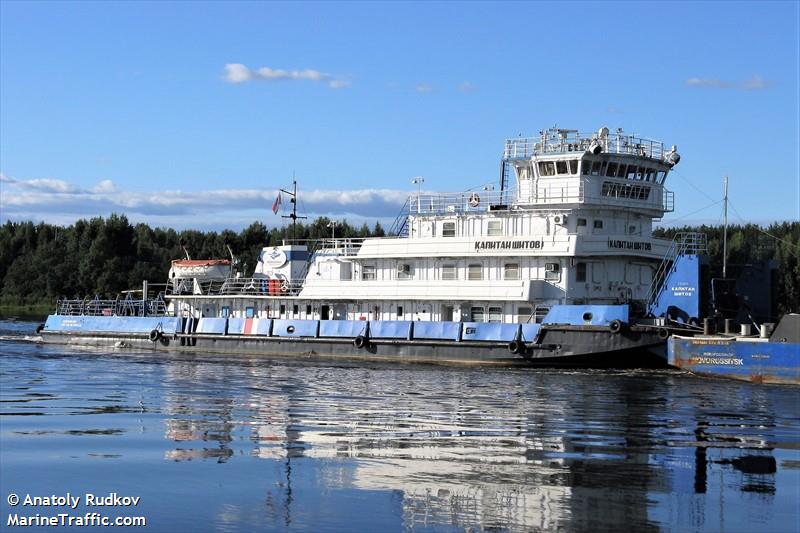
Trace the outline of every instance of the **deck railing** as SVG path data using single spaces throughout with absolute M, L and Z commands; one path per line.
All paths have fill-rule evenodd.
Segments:
M 505 159 L 529 158 L 535 155 L 575 152 L 584 152 L 589 149 L 593 142 L 599 143 L 605 153 L 640 156 L 663 161 L 666 154 L 664 144 L 660 141 L 638 137 L 621 133 L 609 133 L 601 137 L 598 133 L 583 133 L 573 130 L 547 130 L 537 137 L 522 137 L 507 139 L 505 143 L 504 154 Z
M 166 314 L 166 303 L 160 296 L 154 299 L 143 300 L 129 299 L 102 299 L 98 298 L 90 299 L 71 299 L 63 298 L 57 300 L 55 314 L 60 315 L 83 316 L 162 316 Z

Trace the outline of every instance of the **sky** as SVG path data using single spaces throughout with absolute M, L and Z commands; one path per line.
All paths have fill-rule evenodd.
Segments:
M 723 176 L 730 176 L 730 221 L 766 223 L 800 219 L 799 2 L 390 2 L 29 2 L 1 0 L 0 5 L 0 221 L 34 220 L 67 225 L 78 219 L 119 213 L 154 226 L 208 230 L 240 229 L 257 220 L 271 227 L 285 222 L 270 210 L 277 191 L 299 181 L 301 214 L 390 225 L 421 175 L 425 190 L 448 192 L 479 188 L 498 179 L 504 139 L 556 126 L 590 132 L 605 126 L 676 145 L 682 157 L 667 181 L 677 206 L 661 222 L 666 226 L 721 221 Z

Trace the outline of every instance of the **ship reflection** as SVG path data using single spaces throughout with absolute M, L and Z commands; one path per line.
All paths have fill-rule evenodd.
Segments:
M 400 495 L 403 528 L 439 525 L 508 530 L 572 529 L 608 529 L 623 524 L 641 531 L 658 530 L 666 523 L 687 523 L 670 512 L 653 511 L 654 501 L 666 502 L 666 509 L 682 507 L 682 497 L 735 490 L 771 496 L 778 465 L 769 448 L 726 425 L 719 414 L 703 420 L 672 411 L 679 399 L 671 382 L 660 378 L 548 372 L 477 373 L 469 370 L 437 369 L 376 369 L 249 365 L 202 365 L 174 361 L 167 370 L 171 392 L 165 400 L 166 439 L 176 443 L 165 459 L 230 461 L 241 455 L 266 459 L 262 474 L 273 480 L 265 496 L 264 522 L 286 528 L 293 522 L 297 477 L 313 478 L 323 494 L 327 490 L 392 491 Z M 709 483 L 709 472 L 738 472 L 736 483 Z M 704 518 L 689 517 L 696 524 Z

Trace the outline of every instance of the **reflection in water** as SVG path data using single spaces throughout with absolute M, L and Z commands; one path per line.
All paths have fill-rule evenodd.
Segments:
M 195 530 L 241 531 L 285 529 L 495 529 L 499 530 L 600 529 L 783 530 L 795 528 L 800 477 L 798 392 L 793 389 L 695 378 L 671 372 L 570 372 L 400 366 L 331 365 L 242 358 L 178 357 L 163 359 L 147 354 L 109 354 L 5 342 L 0 368 L 0 399 L 3 487 L 21 483 L 22 466 L 31 467 L 25 449 L 40 449 L 41 469 L 67 457 L 93 459 L 118 484 L 128 479 L 132 468 L 143 482 L 134 485 L 166 531 L 175 519 Z M 158 505 L 174 492 L 192 494 L 192 510 Z M 54 441 L 62 452 L 51 455 Z

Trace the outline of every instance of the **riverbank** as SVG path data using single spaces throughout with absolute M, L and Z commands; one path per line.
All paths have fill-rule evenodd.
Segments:
M 0 319 L 17 319 L 37 322 L 41 322 L 45 320 L 47 316 L 53 312 L 54 308 L 54 304 L 31 304 L 29 305 L 0 305 Z

